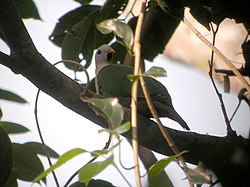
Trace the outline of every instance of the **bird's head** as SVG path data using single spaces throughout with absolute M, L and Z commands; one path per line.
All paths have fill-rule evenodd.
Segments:
M 96 76 L 100 70 L 106 66 L 112 64 L 112 62 L 113 56 L 115 52 L 113 48 L 111 46 L 107 45 L 104 45 L 100 46 L 97 50 L 95 55 L 96 71 Z

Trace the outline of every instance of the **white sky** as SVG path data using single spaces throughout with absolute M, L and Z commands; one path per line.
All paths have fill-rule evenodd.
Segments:
M 159 79 L 167 87 L 169 92 L 172 97 L 174 106 L 178 112 L 185 120 L 190 127 L 194 132 L 222 136 L 226 134 L 223 117 L 218 100 L 211 83 L 208 77 L 201 72 L 190 67 L 172 61 L 162 56 L 158 56 L 152 65 L 164 67 L 167 71 L 168 77 Z M 60 154 L 61 154 L 73 148 L 80 147 L 89 150 L 101 149 L 107 141 L 107 134 L 98 134 L 99 127 L 91 122 L 78 115 L 64 107 L 59 103 L 45 94 L 41 94 L 38 111 L 41 126 L 46 143 Z M 0 87 L 14 92 L 28 100 L 29 104 L 23 105 L 15 104 L 1 100 L 0 104 L 4 114 L 3 120 L 17 122 L 31 129 L 31 133 L 12 137 L 12 140 L 20 142 L 35 141 L 39 141 L 38 135 L 33 114 L 36 89 L 29 81 L 20 75 L 16 75 L 6 68 L 0 65 Z M 50 62 L 54 63 L 60 60 L 60 49 L 52 44 L 48 39 L 56 23 L 58 18 L 68 11 L 79 5 L 71 0 L 45 0 L 41 1 L 35 0 L 43 21 L 25 20 L 25 24 L 39 52 Z M 248 106 L 243 102 L 233 121 L 233 129 L 236 129 L 238 134 L 247 137 L 249 130 L 250 118 Z M 84 155 L 63 166 L 56 171 L 61 185 L 65 183 L 71 174 L 77 170 L 83 163 L 87 162 L 90 156 Z M 114 168 L 111 166 L 97 177 L 109 181 L 118 186 L 126 186 L 125 182 Z M 171 164 L 166 170 L 176 186 L 186 186 L 187 184 L 183 179 L 184 175 L 175 164 Z M 237 96 L 233 94 L 223 94 L 223 97 L 230 118 L 238 102 Z M 130 147 L 124 140 L 123 147 L 123 160 L 126 166 L 132 166 L 132 152 Z M 133 186 L 135 186 L 134 171 L 126 171 L 122 170 Z M 163 122 L 168 124 L 174 128 L 182 129 L 177 124 L 164 118 Z M 0 43 L 0 50 L 8 53 L 8 49 L 1 40 Z M 72 77 L 74 74 L 66 70 L 63 66 L 59 66 L 60 70 Z M 88 71 L 92 78 L 94 75 L 94 67 L 92 64 Z M 48 186 L 54 186 L 51 175 L 48 180 Z M 23 182 L 19 185 L 25 187 L 30 185 Z M 46 159 L 42 158 L 47 168 L 48 166 Z M 142 175 L 146 170 L 142 169 Z M 150 68 L 151 63 L 147 66 Z M 223 93 L 223 89 L 219 89 Z M 157 155 L 161 158 L 164 157 Z

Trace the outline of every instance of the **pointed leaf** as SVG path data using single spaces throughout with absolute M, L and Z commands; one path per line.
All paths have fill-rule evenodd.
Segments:
M 86 165 L 82 168 L 80 169 L 79 174 L 79 178 L 80 182 L 85 183 L 83 184 L 88 185 L 89 181 L 94 177 L 101 172 L 108 166 L 113 163 L 113 156 L 110 156 L 110 157 L 103 161 L 90 163 Z
M 34 178 L 40 173 L 44 170 L 44 169 L 43 165 L 36 152 L 31 149 L 27 149 L 27 147 L 22 144 L 18 144 L 16 143 L 14 144 L 13 145 L 13 156 L 14 160 L 13 165 L 13 175 L 17 177 L 19 179 L 26 181 L 33 181 Z
M 134 39 L 132 28 L 131 30 L 130 26 L 123 22 L 116 19 L 108 19 L 110 20 L 106 20 L 98 24 L 97 23 L 97 28 L 101 33 L 105 34 L 112 33 L 113 31 L 117 38 L 122 40 L 122 44 L 128 49 L 131 51 L 133 43 L 133 37 Z
M 35 4 L 32 0 L 16 0 L 15 2 L 17 7 L 18 7 L 19 12 L 22 18 L 26 19 L 28 18 L 32 18 L 36 19 L 41 20 L 41 18 L 39 14 L 38 10 Z
M 0 89 L 0 99 L 2 99 L 15 102 L 20 103 L 27 103 L 27 101 L 21 97 L 14 93 L 6 90 Z
M 0 121 L 0 127 L 2 127 L 8 134 L 23 133 L 31 131 L 27 128 L 19 124 L 10 122 L 2 121 Z
M 43 144 L 36 142 L 28 142 L 23 144 L 24 148 L 28 150 L 32 150 L 34 153 L 39 154 L 46 156 L 46 153 L 44 149 Z M 58 158 L 59 157 L 58 153 L 57 153 L 52 149 L 50 147 L 46 146 L 46 149 L 49 153 L 50 157 L 54 158 Z
M 150 167 L 149 172 L 149 178 L 155 177 L 161 173 L 167 166 L 169 164 L 174 160 L 177 158 L 175 156 L 171 156 L 171 157 L 164 159 L 161 160 L 157 162 L 153 165 Z
M 150 167 L 148 172 L 150 173 L 148 174 L 150 178 L 154 177 L 160 174 L 168 165 L 170 163 L 176 159 L 182 154 L 188 151 L 184 151 L 180 153 L 180 154 L 169 157 L 170 158 L 163 159 L 157 162 Z
M 56 45 L 60 47 L 62 46 L 62 44 L 63 40 L 66 35 L 67 32 L 72 30 L 72 27 L 77 24 L 83 19 L 87 16 L 92 12 L 95 11 L 100 10 L 101 6 L 91 5 L 84 5 L 82 6 L 77 8 L 70 11 L 61 17 L 55 27 L 52 34 L 49 37 L 52 42 Z
M 166 77 L 167 75 L 167 73 L 165 69 L 161 67 L 158 67 L 154 66 L 150 68 L 147 72 L 143 73 L 143 75 L 157 77 Z
M 121 123 L 123 119 L 124 112 L 122 107 L 119 103 L 117 98 L 107 98 L 103 99 L 93 98 L 86 101 L 88 102 L 98 110 L 97 112 L 105 117 L 109 122 L 112 128 L 113 129 L 119 126 L 120 126 Z
M 57 162 L 51 167 L 45 171 L 43 172 L 34 179 L 34 182 L 37 182 L 46 176 L 57 168 L 59 167 L 73 158 L 79 155 L 80 154 L 84 153 L 87 151 L 85 150 L 80 148 L 77 148 L 73 149 L 65 153 L 61 156 L 59 158 Z
M 71 60 L 79 62 L 84 59 L 80 59 L 79 57 L 79 54 L 81 54 L 83 48 L 83 44 L 88 32 L 93 24 L 94 19 L 94 15 L 90 14 L 87 16 L 74 26 L 73 27 L 71 31 L 67 32 L 62 44 L 62 59 L 67 60 Z M 68 68 L 76 71 L 77 70 L 76 66 L 65 64 L 66 68 L 67 66 Z

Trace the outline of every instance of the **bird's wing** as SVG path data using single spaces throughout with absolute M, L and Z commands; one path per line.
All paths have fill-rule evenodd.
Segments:
M 133 74 L 133 68 L 128 66 L 120 65 L 116 64 L 112 64 L 105 67 L 99 72 L 98 77 L 98 81 L 100 88 L 100 93 L 105 96 L 128 97 L 132 96 L 131 95 L 131 89 L 132 83 L 127 77 L 128 74 Z

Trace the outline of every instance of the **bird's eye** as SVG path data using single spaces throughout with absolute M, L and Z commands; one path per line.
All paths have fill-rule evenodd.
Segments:
M 97 52 L 97 54 L 101 54 L 101 50 L 99 49 Z

